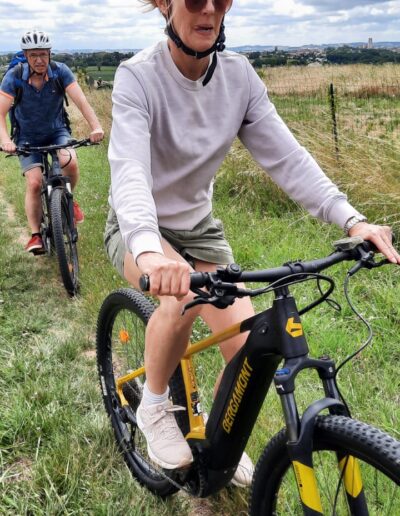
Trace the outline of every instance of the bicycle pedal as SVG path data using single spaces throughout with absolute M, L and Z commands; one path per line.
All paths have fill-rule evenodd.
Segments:
M 44 248 L 44 247 L 40 249 L 35 249 L 31 251 L 34 256 L 38 256 L 46 254 L 46 250 Z

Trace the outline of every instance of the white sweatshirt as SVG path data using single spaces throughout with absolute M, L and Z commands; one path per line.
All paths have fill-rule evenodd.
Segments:
M 135 259 L 144 251 L 162 252 L 158 227 L 181 230 L 190 230 L 212 211 L 212 185 L 214 177 L 237 135 L 257 162 L 290 197 L 301 204 L 313 215 L 325 221 L 335 223 L 342 227 L 349 218 L 359 213 L 347 202 L 346 197 L 325 175 L 312 157 L 297 141 L 278 115 L 267 95 L 266 88 L 244 55 L 226 51 L 218 54 L 218 63 L 211 81 L 203 88 L 201 77 L 197 82 L 185 78 L 176 67 L 169 52 L 167 42 L 163 41 L 120 64 L 116 74 L 113 93 L 113 119 L 109 150 L 109 160 L 111 168 L 111 188 L 110 203 L 116 212 L 123 240 Z

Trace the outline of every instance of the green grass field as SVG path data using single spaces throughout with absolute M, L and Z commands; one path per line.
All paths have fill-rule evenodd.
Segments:
M 102 80 L 109 81 L 113 81 L 116 69 L 116 67 L 110 66 L 101 66 L 99 71 L 97 66 L 90 66 L 86 68 L 86 70 L 87 74 L 95 80 L 98 80 L 101 76 Z
M 182 493 L 163 501 L 150 494 L 133 480 L 115 446 L 110 426 L 101 401 L 95 362 L 96 317 L 103 299 L 111 291 L 125 284 L 111 266 L 104 252 L 102 236 L 106 217 L 109 176 L 106 147 L 104 142 L 101 146 L 79 150 L 81 179 L 75 196 L 85 211 L 86 220 L 80 229 L 81 294 L 77 299 L 70 300 L 62 288 L 55 260 L 27 256 L 23 251 L 25 220 L 23 207 L 24 185 L 17 160 L 0 158 L 0 514 L 12 515 L 85 514 L 184 515 L 195 516 L 246 514 L 248 491 L 229 488 L 206 500 L 195 500 Z M 388 221 L 397 229 L 399 225 L 400 177 L 398 120 L 385 121 L 388 99 L 378 96 L 368 99 L 349 98 L 345 109 L 340 109 L 340 163 L 335 158 L 326 101 L 301 92 L 279 93 L 269 92 L 283 117 L 301 141 L 371 220 Z M 245 268 L 277 266 L 291 259 L 319 257 L 331 252 L 331 242 L 341 236 L 340 229 L 317 222 L 293 203 L 262 174 L 243 148 L 237 142 L 224 162 L 215 185 L 215 215 L 223 219 L 227 236 L 235 252 L 236 261 Z M 400 439 L 400 385 L 397 365 L 400 359 L 398 284 L 400 268 L 388 267 L 371 272 L 362 272 L 352 280 L 350 290 L 352 299 L 374 328 L 375 336 L 372 345 L 342 371 L 339 382 L 355 417 L 375 425 Z M 325 304 L 303 317 L 303 322 L 312 353 L 317 356 L 327 353 L 340 361 L 360 346 L 366 337 L 366 330 L 355 318 L 345 302 L 341 287 L 347 268 L 340 266 L 330 270 L 337 283 L 337 289 L 332 297 L 342 305 L 342 312 L 335 312 Z M 246 450 L 255 462 L 269 438 L 284 425 L 275 392 L 270 392 Z M 202 379 L 205 393 L 209 392 L 221 364 L 220 356 L 212 350 L 204 355 L 203 370 L 214 369 Z M 299 404 L 303 407 L 321 394 L 313 376 L 308 374 L 300 381 Z M 109 131 L 109 93 L 92 92 L 91 101 Z M 317 295 L 315 287 L 308 285 L 293 289 L 302 307 Z M 256 299 L 257 308 L 269 306 L 271 296 Z M 391 100 L 389 112 L 399 112 L 399 96 Z M 78 119 L 73 117 L 77 134 L 86 132 Z M 367 129 L 362 121 L 366 112 L 370 113 L 371 128 Z

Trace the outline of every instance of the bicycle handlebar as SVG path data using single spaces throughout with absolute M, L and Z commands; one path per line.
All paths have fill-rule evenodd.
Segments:
M 16 151 L 10 155 L 28 155 L 34 152 L 42 153 L 46 153 L 51 152 L 57 150 L 69 148 L 76 148 L 84 146 L 98 145 L 98 142 L 91 142 L 89 138 L 84 139 L 80 140 L 71 139 L 65 144 L 42 146 L 38 146 L 24 145 L 16 147 Z M 0 147 L 0 151 L 4 151 L 2 147 Z
M 214 272 L 195 272 L 190 274 L 190 288 L 193 289 L 213 286 L 217 286 L 218 282 L 222 283 L 253 282 L 258 282 L 271 283 L 294 275 L 318 273 L 327 268 L 340 262 L 353 260 L 359 262 L 352 269 L 354 270 L 353 274 L 362 267 L 368 268 L 389 263 L 386 259 L 377 264 L 373 261 L 373 257 L 376 250 L 372 243 L 362 240 L 361 237 L 344 238 L 334 243 L 337 250 L 326 257 L 304 262 L 300 261 L 287 263 L 280 267 L 262 270 L 252 271 L 242 271 L 238 265 L 234 264 L 229 265 L 225 268 L 221 268 Z M 150 290 L 150 278 L 146 275 L 142 275 L 139 282 L 141 289 L 146 292 Z

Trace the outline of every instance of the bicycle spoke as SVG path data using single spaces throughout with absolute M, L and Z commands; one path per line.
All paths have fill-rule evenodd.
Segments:
M 121 310 L 114 321 L 112 337 L 112 360 L 114 375 L 116 379 L 129 373 L 141 366 L 144 354 L 144 349 L 145 329 L 144 325 L 127 310 Z M 141 433 L 137 431 L 130 423 L 125 423 L 126 428 L 129 433 L 131 446 L 137 456 L 137 460 L 141 460 L 145 464 L 149 462 L 146 442 Z M 133 409 L 137 407 L 141 398 L 144 380 L 143 378 L 138 378 L 126 383 L 123 387 L 124 397 L 126 393 L 129 403 L 134 404 Z M 149 473 L 152 472 L 149 466 Z

